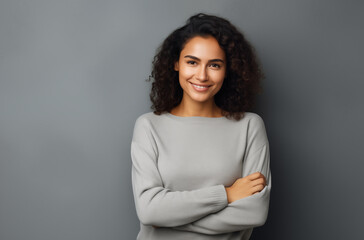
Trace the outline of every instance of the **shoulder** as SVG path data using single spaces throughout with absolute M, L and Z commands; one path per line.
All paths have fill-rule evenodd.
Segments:
M 153 118 L 154 113 L 152 112 L 146 112 L 148 113 L 144 113 L 137 117 L 136 122 L 135 120 L 136 125 L 138 122 L 138 124 L 152 120 L 150 119 Z
M 244 116 L 241 120 L 247 123 L 250 129 L 251 128 L 265 128 L 265 125 L 263 120 L 261 116 L 256 113 L 250 112 L 246 112 L 245 111 Z
M 261 136 L 262 138 L 266 138 L 266 130 L 263 118 L 259 115 L 257 113 L 249 112 L 245 112 L 243 120 L 244 119 L 245 119 L 245 123 L 244 125 L 246 126 L 248 135 L 249 136 L 253 139 L 252 140 L 257 136 Z
M 263 120 L 262 117 L 255 113 L 250 112 L 246 112 L 244 115 L 246 125 L 247 129 L 248 139 L 250 141 L 258 141 L 263 143 L 268 141 L 265 125 Z
M 165 114 L 158 115 L 153 112 L 146 112 L 148 113 L 141 114 L 135 121 L 134 127 L 134 131 L 137 130 L 142 129 L 145 131 L 149 131 L 153 129 L 160 128 L 164 121 L 161 121 L 165 118 Z
M 146 151 L 150 152 L 150 153 L 154 152 L 155 154 L 157 151 L 155 144 L 156 145 L 153 133 L 153 127 L 151 123 L 152 119 L 153 121 L 154 114 L 153 112 L 149 112 L 141 115 L 135 120 L 135 123 L 133 131 L 132 142 L 132 146 L 134 146 L 133 150 L 142 148 Z M 135 146 L 139 146 L 136 149 Z
M 156 115 L 152 112 L 142 113 L 139 117 L 136 118 L 133 131 L 133 141 L 136 142 L 143 142 L 149 139 L 153 139 L 153 122 L 155 122 L 155 118 L 159 116 L 157 115 Z
M 161 118 L 162 115 L 157 115 L 153 112 L 148 112 L 143 114 L 142 114 L 138 117 L 137 118 L 135 122 L 135 125 L 140 125 L 151 123 L 157 121 Z
M 245 118 L 252 121 L 263 121 L 262 117 L 256 113 L 250 112 L 245 112 L 244 115 L 243 119 Z

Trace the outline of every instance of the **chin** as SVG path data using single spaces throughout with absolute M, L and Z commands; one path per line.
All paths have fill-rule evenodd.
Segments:
M 210 98 L 210 97 L 191 97 L 192 100 L 196 102 L 204 103 L 210 101 L 211 98 L 213 99 L 213 97 Z

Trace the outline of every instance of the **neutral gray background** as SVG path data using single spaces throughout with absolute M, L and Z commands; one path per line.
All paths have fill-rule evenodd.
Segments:
M 364 96 L 363 43 L 364 1 L 304 0 L 300 1 L 284 0 L 215 1 L 207 0 L 176 1 L 162 0 L 146 1 L 16 0 L 0 0 L 0 240 L 50 240 L 73 239 L 77 240 L 134 239 L 139 229 L 132 196 L 130 173 L 131 166 L 130 143 L 135 119 L 142 113 L 150 111 L 149 95 L 150 83 L 144 81 L 150 75 L 151 63 L 156 48 L 171 31 L 182 25 L 189 16 L 200 11 L 216 14 L 228 18 L 241 29 L 256 48 L 265 71 L 264 92 L 261 96 L 256 110 L 265 120 L 271 146 L 271 163 L 273 178 L 273 187 L 269 217 L 266 225 L 255 230 L 252 239 L 363 239 L 363 170 Z

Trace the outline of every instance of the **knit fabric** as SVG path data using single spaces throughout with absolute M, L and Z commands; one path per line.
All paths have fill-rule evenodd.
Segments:
M 261 116 L 247 111 L 241 121 L 231 120 L 224 117 L 213 118 L 205 117 L 182 117 L 167 113 L 159 115 L 150 112 L 139 116 L 135 123 L 131 147 L 133 191 L 137 215 L 140 221 L 140 231 L 136 239 L 145 240 L 171 240 L 185 239 L 204 240 L 211 239 L 228 240 L 248 240 L 254 227 L 263 225 L 267 218 L 271 185 L 271 177 L 269 165 L 269 145 L 264 123 Z M 239 178 L 246 176 L 255 172 L 260 172 L 266 177 L 267 185 L 262 191 L 253 195 L 228 204 L 225 187 L 230 186 Z

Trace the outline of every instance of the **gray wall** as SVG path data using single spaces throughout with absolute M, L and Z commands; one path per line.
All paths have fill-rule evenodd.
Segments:
M 139 227 L 132 197 L 130 175 L 131 163 L 129 150 L 134 120 L 141 114 L 149 111 L 149 84 L 143 80 L 149 76 L 152 58 L 156 48 L 169 32 L 182 24 L 191 15 L 200 11 L 218 14 L 229 19 L 243 30 L 247 37 L 255 46 L 265 70 L 264 92 L 260 97 L 256 111 L 264 118 L 271 145 L 273 184 L 270 214 L 266 225 L 256 229 L 252 239 L 361 239 L 364 195 L 362 190 L 363 174 L 363 107 L 364 97 L 362 93 L 364 85 L 363 50 L 364 35 L 362 29 L 364 5 L 362 1 L 316 0 L 294 1 L 290 0 L 222 1 L 199 0 L 195 1 L 118 1 L 106 0 L 100 1 L 0 0 L 0 240 L 116 239 L 135 239 Z

